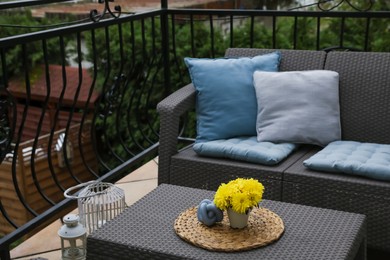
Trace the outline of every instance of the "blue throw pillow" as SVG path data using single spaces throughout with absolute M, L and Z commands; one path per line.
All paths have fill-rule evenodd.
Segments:
M 349 174 L 358 175 L 374 179 L 390 181 L 390 145 L 385 144 L 363 143 L 352 141 L 336 141 L 329 144 L 323 149 L 303 162 L 304 165 L 309 168 L 315 170 L 333 172 L 341 172 Z
M 285 143 L 276 144 L 269 142 L 258 142 L 256 136 L 251 137 L 243 137 L 217 140 L 199 143 L 195 143 L 193 147 L 194 150 L 197 154 L 205 156 L 225 158 L 267 165 L 275 165 L 284 159 L 294 150 L 299 146 L 295 144 Z
M 257 99 L 253 85 L 253 74 L 255 70 L 272 71 L 278 71 L 280 60 L 280 52 L 274 52 L 269 54 L 256 56 L 252 58 L 247 57 L 237 58 L 204 59 L 194 58 L 185 58 L 184 60 L 189 70 L 191 78 L 197 92 L 196 110 L 197 114 L 197 135 L 196 142 L 201 142 L 219 139 L 224 139 L 239 136 L 256 136 Z

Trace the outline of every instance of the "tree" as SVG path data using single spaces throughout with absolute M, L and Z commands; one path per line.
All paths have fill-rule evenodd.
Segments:
M 359 50 L 363 50 L 381 52 L 390 52 L 390 27 L 380 19 L 371 19 L 368 24 L 367 19 L 361 18 L 362 19 L 352 18 L 350 19 L 345 19 L 344 25 L 342 19 L 331 19 L 323 26 L 324 28 L 322 34 L 322 47 L 329 46 L 339 46 L 341 42 L 340 39 L 340 31 L 342 27 L 343 32 L 342 47 L 351 48 Z M 360 1 L 356 0 L 351 0 L 349 5 L 341 5 L 339 10 L 349 11 L 354 10 L 352 6 L 356 8 L 363 9 L 366 7 Z M 372 11 L 385 10 L 389 10 L 389 4 L 385 1 L 375 1 L 371 9 Z M 368 38 L 366 39 L 366 31 L 368 27 Z M 366 45 L 366 41 L 367 39 L 367 47 Z
M 294 0 L 276 0 L 278 1 L 272 0 L 241 0 L 240 3 L 240 8 L 249 9 L 260 9 L 260 10 L 264 9 L 269 10 L 273 10 L 282 9 L 290 7 L 297 2 Z
M 112 166 L 123 160 L 131 154 L 157 141 L 158 117 L 155 110 L 158 102 L 168 93 L 172 92 L 190 81 L 184 61 L 185 56 L 199 57 L 222 56 L 226 45 L 221 33 L 217 31 L 211 39 L 211 30 L 203 20 L 196 21 L 191 29 L 191 24 L 184 21 L 173 28 L 170 28 L 170 40 L 171 52 L 169 58 L 170 68 L 171 86 L 166 86 L 166 91 L 158 87 L 164 86 L 163 57 L 161 47 L 160 20 L 153 18 L 146 20 L 136 21 L 100 29 L 84 35 L 88 49 L 87 60 L 97 63 L 92 72 L 97 74 L 97 85 L 102 93 L 102 98 L 99 103 L 99 110 L 100 118 L 96 118 L 95 123 L 98 128 L 100 141 L 109 158 L 117 158 L 111 161 Z M 196 127 L 191 127 L 185 135 L 194 136 Z M 214 51 L 211 47 L 211 42 L 214 42 Z M 195 120 L 189 120 L 192 124 Z M 193 118 L 193 114 L 189 117 Z
M 57 18 L 38 20 L 32 17 L 31 13 L 28 9 L 27 11 L 19 11 L 17 16 L 12 12 L 5 12 L 0 14 L 0 38 L 11 37 L 27 33 L 35 32 L 46 28 L 45 26 L 51 25 L 59 21 Z M 44 58 L 44 54 L 42 48 L 43 41 L 36 41 L 25 44 L 25 51 L 22 44 L 18 44 L 14 46 L 10 46 L 6 49 L 5 54 L 6 65 L 7 65 L 8 78 L 14 75 L 20 75 L 24 70 L 24 59 L 26 59 L 26 65 L 31 68 L 38 67 L 35 65 L 43 64 Z M 45 42 L 47 49 L 48 62 L 52 64 L 61 64 L 61 55 L 59 45 L 59 39 L 50 39 Z M 69 40 L 68 38 L 64 37 L 65 46 Z M 35 73 L 40 73 L 39 71 L 35 71 Z

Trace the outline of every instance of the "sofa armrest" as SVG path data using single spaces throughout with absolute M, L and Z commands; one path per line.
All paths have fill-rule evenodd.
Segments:
M 178 141 L 180 118 L 183 114 L 195 106 L 195 89 L 191 83 L 173 93 L 160 102 L 157 106 L 157 110 L 160 116 L 159 149 L 158 183 L 158 184 L 165 183 L 170 183 L 170 167 L 171 157 L 178 152 Z

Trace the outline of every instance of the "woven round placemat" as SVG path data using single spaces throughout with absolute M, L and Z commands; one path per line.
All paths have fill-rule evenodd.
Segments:
M 279 239 L 284 231 L 284 224 L 281 218 L 275 213 L 265 208 L 253 208 L 250 214 L 247 227 L 240 229 L 234 229 L 230 227 L 227 215 L 225 210 L 223 221 L 209 227 L 199 222 L 197 218 L 197 207 L 193 207 L 188 209 L 180 214 L 175 221 L 174 228 L 177 235 L 184 240 L 196 246 L 213 251 L 222 251 L 227 252 L 242 251 L 260 247 L 267 245 Z

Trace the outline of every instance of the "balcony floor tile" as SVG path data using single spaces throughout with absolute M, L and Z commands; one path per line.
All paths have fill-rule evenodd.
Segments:
M 61 259 L 60 244 L 60 239 L 57 234 L 58 231 L 61 226 L 60 220 L 58 220 L 53 223 L 33 236 L 11 251 L 11 258 L 16 259 L 29 260 L 33 259 L 40 260 L 50 260 Z M 157 157 L 126 176 L 117 182 L 116 185 L 125 191 L 126 204 L 130 205 L 132 204 L 144 196 L 152 190 L 157 187 L 158 158 Z M 73 211 L 73 213 L 77 212 L 77 209 Z

